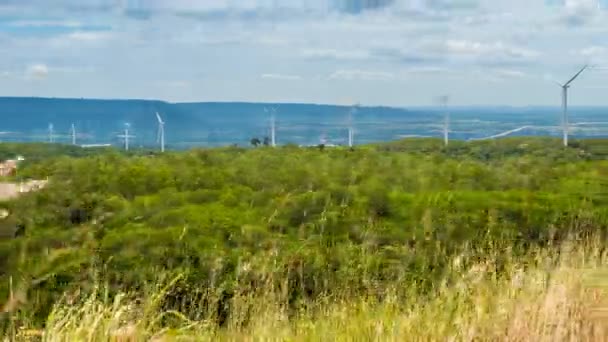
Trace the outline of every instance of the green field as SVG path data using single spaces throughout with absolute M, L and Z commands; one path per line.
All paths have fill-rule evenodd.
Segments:
M 585 336 L 590 339 L 608 338 L 607 319 L 590 317 L 603 308 L 607 281 L 605 250 L 608 221 L 608 140 L 581 140 L 564 149 L 558 140 L 546 138 L 510 138 L 492 141 L 455 142 L 445 149 L 438 139 L 407 140 L 350 149 L 281 147 L 201 149 L 161 154 L 133 151 L 128 155 L 112 149 L 88 150 L 61 146 L 0 144 L 0 156 L 25 155 L 26 161 L 17 178 L 50 179 L 48 188 L 3 204 L 13 215 L 0 225 L 0 237 L 18 223 L 27 227 L 24 236 L 0 239 L 0 331 L 9 338 L 26 339 L 42 333 L 45 340 L 107 340 L 123 334 L 136 340 L 194 338 L 209 340 L 244 340 L 248 335 L 271 340 L 419 340 L 474 339 L 548 340 Z

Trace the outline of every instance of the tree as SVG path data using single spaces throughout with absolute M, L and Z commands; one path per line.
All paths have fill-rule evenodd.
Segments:
M 267 137 L 264 137 L 263 141 L 263 145 L 265 146 L 269 146 L 270 144 L 270 138 L 266 136 Z
M 258 147 L 261 143 L 260 139 L 256 137 L 255 137 L 250 140 L 250 144 L 255 147 Z

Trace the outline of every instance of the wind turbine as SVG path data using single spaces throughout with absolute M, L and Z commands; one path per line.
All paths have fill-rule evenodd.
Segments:
M 129 149 L 129 139 L 135 136 L 130 135 L 129 133 L 130 125 L 129 123 L 125 123 L 125 125 L 124 134 L 120 135 L 118 135 L 119 138 L 123 138 L 124 139 L 124 143 L 125 151 L 128 151 Z
M 319 142 L 322 145 L 326 145 L 327 143 L 327 137 L 325 131 L 323 131 L 320 137 Z
M 270 126 L 271 132 L 271 145 L 272 147 L 276 147 L 276 112 L 278 107 L 270 107 L 270 109 L 269 109 L 265 107 L 264 110 L 266 113 L 270 113 L 271 115 L 270 122 L 271 128 Z
M 53 123 L 49 123 L 48 130 L 49 143 L 54 143 L 54 128 Z
M 447 109 L 447 105 L 449 100 L 449 96 L 447 95 L 443 95 L 438 98 L 439 103 L 443 106 L 444 114 L 443 136 L 445 146 L 448 146 L 449 142 L 449 113 Z
M 352 148 L 354 144 L 354 135 L 353 120 L 353 116 L 356 112 L 357 110 L 358 104 L 356 104 L 352 106 L 350 112 L 349 110 L 348 125 L 348 146 Z
M 76 145 L 76 131 L 74 123 L 72 123 L 71 126 L 71 131 L 72 145 Z
M 156 117 L 158 122 L 157 141 L 160 144 L 161 152 L 165 152 L 165 134 L 164 129 L 165 123 L 158 112 L 156 112 Z
M 569 127 L 568 118 L 568 90 L 571 84 L 584 70 L 588 68 L 588 65 L 586 65 L 578 71 L 570 80 L 563 84 L 556 82 L 557 84 L 561 86 L 562 90 L 562 102 L 563 116 L 562 120 L 563 136 L 563 143 L 566 148 L 568 145 L 568 125 Z

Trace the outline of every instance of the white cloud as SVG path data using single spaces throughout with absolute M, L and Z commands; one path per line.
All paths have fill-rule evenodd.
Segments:
M 60 67 L 49 67 L 49 71 L 55 73 L 74 73 L 78 74 L 85 73 L 93 73 L 97 71 L 98 70 L 94 67 L 90 66 L 82 66 L 84 67 L 76 66 L 64 66 Z
M 65 35 L 64 37 L 69 40 L 87 42 L 94 42 L 104 40 L 110 38 L 111 34 L 107 32 L 98 32 L 80 31 L 76 31 L 78 32 L 73 32 Z
M 57 27 L 74 28 L 78 28 L 83 26 L 81 22 L 76 21 L 64 20 L 17 20 L 9 23 L 10 26 L 17 27 Z
M 500 41 L 489 43 L 484 43 L 466 40 L 447 40 L 446 45 L 447 50 L 449 53 L 474 56 L 503 56 L 516 59 L 530 59 L 540 56 L 537 51 L 527 49 L 508 45 Z
M 600 7 L 600 2 L 597 0 L 565 0 L 564 3 L 565 8 L 570 9 L 584 8 L 589 9 L 599 9 Z
M 10 0 L 12 10 L 0 4 L 0 14 L 12 19 L 1 23 L 11 28 L 0 32 L 0 44 L 4 46 L 0 69 L 12 71 L 15 78 L 2 78 L 1 86 L 19 95 L 47 92 L 51 95 L 165 98 L 172 95 L 172 101 L 290 99 L 315 102 L 330 102 L 345 96 L 372 103 L 405 105 L 418 103 L 432 97 L 439 87 L 446 92 L 461 93 L 454 100 L 472 104 L 489 98 L 500 102 L 487 84 L 486 79 L 500 80 L 501 94 L 512 93 L 510 100 L 526 103 L 550 102 L 555 100 L 537 91 L 538 82 L 525 75 L 551 73 L 564 78 L 579 65 L 588 61 L 600 62 L 608 58 L 603 42 L 608 34 L 608 11 L 597 9 L 596 2 L 585 0 L 554 0 L 555 6 L 548 6 L 544 0 L 394 0 L 377 11 L 328 10 L 328 0 L 293 1 L 259 0 L 146 0 L 56 0 L 51 3 L 47 0 Z M 36 91 L 31 83 L 19 88 L 8 80 L 23 78 L 23 65 L 34 65 L 41 60 L 49 62 L 44 71 L 26 73 L 30 79 L 48 78 Z M 414 77 L 418 85 L 414 91 L 405 93 L 395 90 Z M 594 86 L 595 80 L 590 73 L 579 83 Z M 327 80 L 349 80 L 336 88 Z M 87 27 L 106 27 L 109 31 L 89 31 Z M 94 77 L 79 77 L 81 72 L 94 72 Z M 282 81 L 295 81 L 288 87 Z
M 296 75 L 276 74 L 262 74 L 261 77 L 262 79 L 281 80 L 286 80 L 290 81 L 301 80 L 301 76 Z
M 188 88 L 192 86 L 191 82 L 183 80 L 176 80 L 172 81 L 169 81 L 155 82 L 155 85 L 159 87 L 172 88 Z
M 564 5 L 564 15 L 562 19 L 567 23 L 571 25 L 577 26 L 587 24 L 591 20 L 595 19 L 601 8 L 599 0 L 565 0 Z
M 395 79 L 395 74 L 387 72 L 379 71 L 357 70 L 339 70 L 332 73 L 329 77 L 329 79 L 334 80 L 345 80 L 352 81 L 356 80 L 367 81 L 386 81 Z
M 444 67 L 430 66 L 419 66 L 417 67 L 411 67 L 406 69 L 405 72 L 407 74 L 430 74 L 445 73 L 449 71 L 450 70 Z
M 605 64 L 608 57 L 608 48 L 603 46 L 599 46 L 593 45 L 595 46 L 588 46 L 577 51 L 574 51 L 573 55 L 578 57 L 584 59 L 584 62 L 596 65 L 601 65 Z
M 264 35 L 258 35 L 254 38 L 255 42 L 261 45 L 274 46 L 285 46 L 289 45 L 289 39 L 277 37 L 268 36 Z
M 36 64 L 28 66 L 25 72 L 26 79 L 41 80 L 45 79 L 48 77 L 49 73 L 49 68 L 44 64 Z
M 587 57 L 595 57 L 604 55 L 608 54 L 608 48 L 601 46 L 591 46 L 582 49 L 579 51 L 580 55 Z
M 32 65 L 27 66 L 22 76 L 13 72 L 8 71 L 0 72 L 0 76 L 4 76 L 6 77 L 10 76 L 17 75 L 21 77 L 26 80 L 44 80 L 48 78 L 50 74 L 73 74 L 77 75 L 87 73 L 92 73 L 97 71 L 97 69 L 91 66 L 50 66 L 46 64 L 42 63 L 30 64 Z
M 302 51 L 302 56 L 306 58 L 313 59 L 326 59 L 345 60 L 349 60 L 366 59 L 370 57 L 369 51 L 359 50 L 348 50 L 326 49 L 321 48 L 313 49 L 308 48 Z
M 494 72 L 497 76 L 505 78 L 523 78 L 528 76 L 527 74 L 519 70 L 503 69 L 497 69 L 499 70 L 494 70 Z

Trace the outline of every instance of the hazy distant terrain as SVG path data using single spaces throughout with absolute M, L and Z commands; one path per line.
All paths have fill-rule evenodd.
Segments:
M 173 148 L 183 148 L 191 146 L 246 145 L 252 137 L 263 137 L 269 135 L 269 115 L 264 109 L 277 104 L 235 103 L 170 103 L 159 101 L 25 98 L 0 98 L 0 137 L 0 141 L 44 141 L 48 139 L 48 124 L 53 123 L 57 142 L 68 142 L 70 126 L 73 122 L 77 127 L 79 143 L 122 143 L 117 136 L 122 132 L 125 123 L 130 123 L 134 135 L 133 146 L 148 146 L 155 143 L 156 133 L 155 111 L 159 111 L 166 121 L 167 144 Z M 513 130 L 513 135 L 558 135 L 557 127 L 561 118 L 559 108 L 536 107 L 522 108 L 500 107 L 451 108 L 451 138 L 456 139 L 482 138 Z M 437 108 L 415 108 L 361 107 L 353 115 L 355 130 L 355 143 L 364 143 L 393 140 L 410 136 L 441 136 L 443 113 Z M 349 107 L 328 105 L 298 104 L 280 104 L 277 110 L 277 143 L 316 144 L 324 137 L 327 143 L 346 144 Z M 572 135 L 584 137 L 608 137 L 608 108 L 586 107 L 571 109 Z

